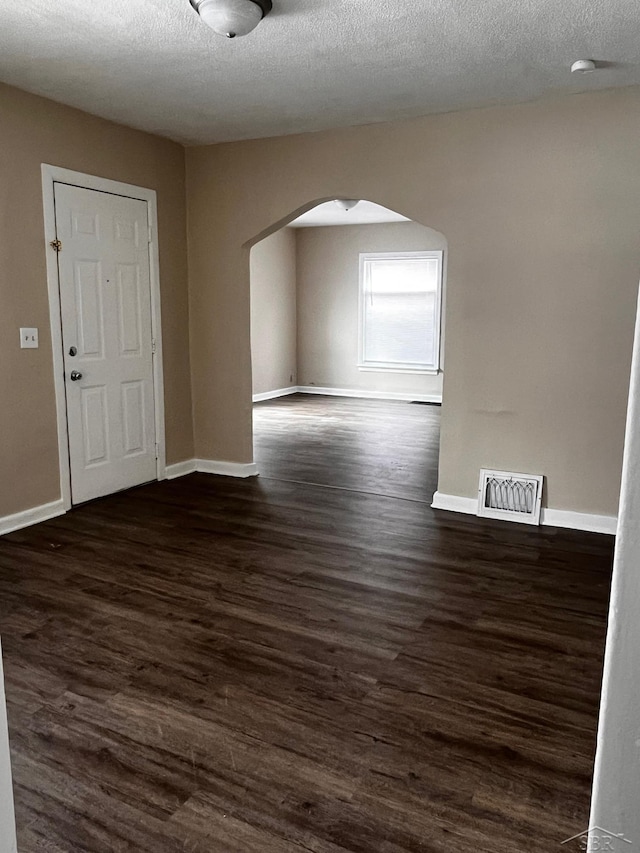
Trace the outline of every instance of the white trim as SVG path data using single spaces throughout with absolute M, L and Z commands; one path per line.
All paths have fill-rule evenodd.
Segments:
M 327 396 L 348 397 L 366 399 L 393 400 L 442 404 L 442 394 L 426 394 L 390 392 L 335 388 L 312 386 L 297 386 L 297 392 L 307 394 L 311 394 Z
M 297 386 L 291 386 L 291 387 L 279 389 L 272 391 L 254 394 L 252 399 L 254 403 L 265 401 L 289 395 L 297 393 L 299 390 Z
M 6 706 L 2 660 L 2 650 L 0 646 L 0 853 L 17 853 L 17 844 L 15 828 L 15 819 L 13 795 Z
M 53 167 L 47 167 L 43 163 L 42 168 L 43 202 L 45 237 L 45 252 L 53 362 L 53 372 L 57 419 L 59 472 L 61 499 L 65 510 L 71 509 L 70 470 L 68 452 L 67 414 L 64 380 L 63 346 L 61 326 L 57 255 L 48 244 L 56 238 L 54 187 Z
M 155 421 L 157 452 L 156 475 L 158 480 L 164 479 L 166 463 L 162 337 L 157 208 L 157 196 L 154 190 L 140 187 L 42 163 L 42 178 L 46 266 L 53 358 L 54 386 L 56 403 L 61 496 L 64 510 L 71 508 L 71 490 L 68 445 L 67 413 L 64 380 L 64 369 L 57 256 L 48 244 L 56 238 L 54 186 L 56 182 L 141 200 L 147 202 L 148 208 L 152 335 L 155 345 L 153 361 Z
M 195 458 L 178 463 L 173 464 L 166 467 L 165 472 L 166 479 L 171 480 L 193 473 L 197 471 L 197 466 Z
M 258 465 L 254 463 L 237 463 L 221 461 L 197 459 L 195 461 L 198 472 L 241 478 L 247 478 L 259 475 Z
M 541 523 L 546 526 L 565 528 L 613 535 L 617 535 L 618 520 L 616 516 L 597 515 L 543 507 L 541 515 Z
M 615 535 L 617 530 L 617 518 L 613 516 L 607 516 L 548 508 L 543 508 L 541 512 L 541 524 L 545 526 L 559 527 L 583 531 Z M 477 499 L 436 492 L 433 497 L 431 508 L 473 515 L 477 515 L 478 504 Z
M 444 276 L 444 249 L 403 252 L 371 252 L 359 254 L 358 329 L 358 369 L 384 372 L 418 374 L 436 374 L 440 371 L 442 354 L 443 327 L 444 323 L 443 304 Z M 368 262 L 378 260 L 403 260 L 406 259 L 421 259 L 436 260 L 438 267 L 438 284 L 436 294 L 434 340 L 435 360 L 433 364 L 399 363 L 375 362 L 366 360 L 366 334 L 365 311 L 367 287 L 370 281 Z
M 166 475 L 167 479 L 173 479 L 197 472 L 240 478 L 247 478 L 259 475 L 258 465 L 254 463 L 237 463 L 225 461 L 208 460 L 200 459 L 188 460 L 168 466 L 166 470 Z
M 62 499 L 22 511 L 8 516 L 0 517 L 0 536 L 56 517 L 65 514 L 66 508 Z
M 372 366 L 359 364 L 357 367 L 360 372 L 381 373 L 413 374 L 418 375 L 439 375 L 440 369 L 403 367 L 389 366 Z
M 477 511 L 477 499 L 444 494 L 436 490 L 433 496 L 431 507 L 435 509 L 443 510 L 472 515 L 476 515 Z

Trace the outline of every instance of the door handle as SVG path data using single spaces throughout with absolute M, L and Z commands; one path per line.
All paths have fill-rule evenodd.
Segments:
M 83 374 L 77 370 L 73 370 L 70 375 L 71 382 L 72 381 L 77 381 L 81 379 Z

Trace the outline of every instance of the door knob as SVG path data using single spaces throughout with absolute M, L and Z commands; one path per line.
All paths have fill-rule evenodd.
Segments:
M 77 381 L 81 379 L 82 377 L 82 373 L 76 370 L 73 370 L 70 375 L 71 382 L 72 381 Z

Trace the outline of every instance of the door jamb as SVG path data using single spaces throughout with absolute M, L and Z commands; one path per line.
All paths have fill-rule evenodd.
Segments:
M 155 342 L 155 351 L 152 357 L 154 389 L 154 403 L 156 446 L 156 475 L 158 480 L 165 480 L 166 472 L 163 363 L 157 208 L 157 196 L 154 190 L 140 187 L 42 163 L 42 179 L 47 280 L 53 361 L 54 383 L 56 405 L 61 498 L 66 512 L 71 508 L 71 485 L 68 449 L 68 430 L 64 372 L 63 348 L 57 254 L 49 245 L 56 237 L 54 183 L 59 182 L 79 187 L 146 201 L 148 208 L 152 338 Z

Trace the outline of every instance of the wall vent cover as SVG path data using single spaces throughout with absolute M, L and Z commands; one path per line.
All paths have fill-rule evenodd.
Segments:
M 489 469 L 481 469 L 480 476 L 478 502 L 478 516 L 494 518 L 535 525 L 540 523 L 541 504 L 543 484 L 543 476 L 496 471 Z

